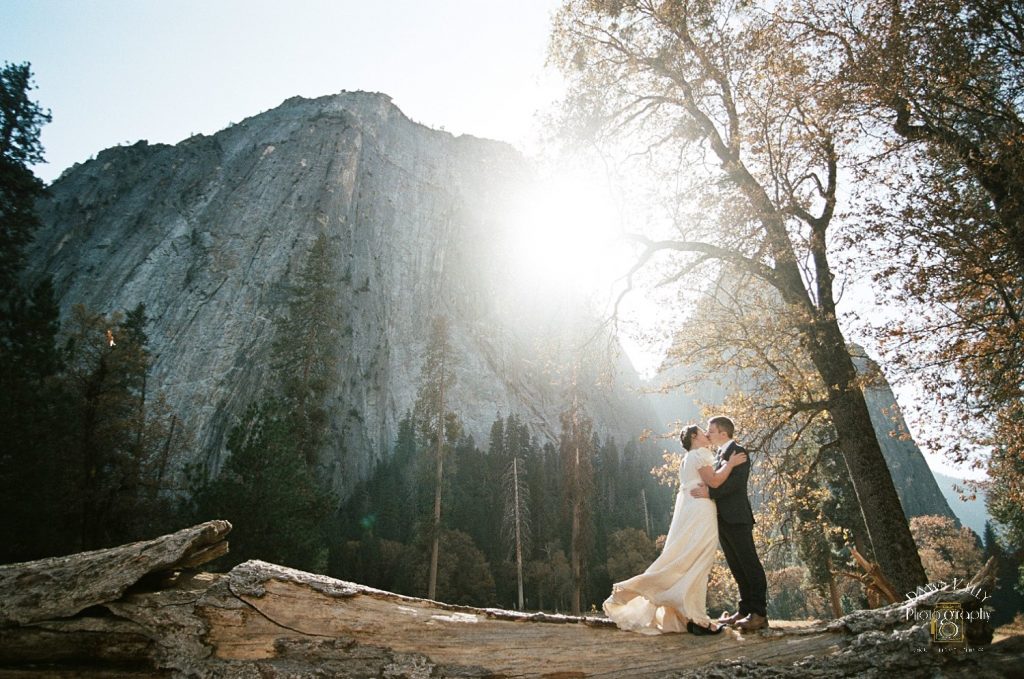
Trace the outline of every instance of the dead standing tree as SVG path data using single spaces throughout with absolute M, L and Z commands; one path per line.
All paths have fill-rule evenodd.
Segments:
M 836 211 L 842 160 L 851 140 L 848 118 L 829 88 L 818 85 L 837 62 L 796 42 L 789 27 L 745 3 L 635 0 L 612 2 L 570 0 L 556 19 L 553 53 L 570 80 L 566 112 L 593 139 L 610 144 L 624 142 L 647 161 L 674 163 L 668 175 L 677 187 L 670 198 L 673 232 L 666 237 L 634 236 L 642 248 L 633 273 L 659 253 L 673 253 L 678 258 L 672 278 L 678 280 L 715 266 L 757 277 L 778 291 L 784 303 L 783 312 L 799 331 L 800 340 L 819 377 L 825 399 L 802 406 L 826 410 L 836 433 L 864 516 L 872 548 L 884 572 L 900 591 L 910 591 L 927 580 L 875 433 L 836 311 L 837 297 L 830 229 L 837 226 Z
M 594 452 L 593 421 L 581 410 L 576 389 L 576 372 L 574 368 L 572 401 L 568 410 L 562 413 L 561 420 L 560 453 L 563 476 L 565 506 L 571 517 L 570 564 L 573 587 L 571 612 L 578 615 L 581 611 L 587 555 L 592 537 L 590 528 L 593 485 L 593 456 Z
M 505 498 L 502 526 L 504 533 L 511 544 L 516 569 L 517 587 L 517 610 L 525 610 L 523 565 L 524 551 L 528 546 L 530 539 L 530 531 L 529 510 L 530 506 L 529 487 L 526 481 L 526 470 L 522 460 L 520 450 L 514 450 L 503 480 L 503 487 Z

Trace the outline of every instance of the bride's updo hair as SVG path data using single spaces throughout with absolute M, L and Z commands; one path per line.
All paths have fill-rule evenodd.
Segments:
M 688 452 L 691 448 L 693 436 L 701 429 L 696 425 L 688 425 L 683 431 L 680 436 L 680 438 L 683 448 Z

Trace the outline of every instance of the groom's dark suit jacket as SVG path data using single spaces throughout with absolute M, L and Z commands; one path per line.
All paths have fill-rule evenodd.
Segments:
M 755 523 L 752 510 L 747 493 L 747 485 L 750 469 L 750 460 L 733 468 L 729 476 L 723 484 L 716 488 L 708 488 L 710 497 L 716 501 L 718 517 L 726 523 L 751 524 Z M 748 451 L 732 440 L 726 448 L 717 454 L 715 467 L 716 471 L 735 453 Z

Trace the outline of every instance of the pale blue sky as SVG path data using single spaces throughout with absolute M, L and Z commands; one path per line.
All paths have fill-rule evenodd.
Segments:
M 277 105 L 293 95 L 312 97 L 358 89 L 385 92 L 412 119 L 432 127 L 504 140 L 525 148 L 535 139 L 535 115 L 556 95 L 559 79 L 544 67 L 552 14 L 559 0 L 520 0 L 514 3 L 491 0 L 386 0 L 379 2 L 344 0 L 164 0 L 0 0 L 3 22 L 0 61 L 31 62 L 38 87 L 33 98 L 52 111 L 53 120 L 41 134 L 48 162 L 35 171 L 49 182 L 67 167 L 111 146 L 138 141 L 174 143 L 196 132 L 207 134 Z

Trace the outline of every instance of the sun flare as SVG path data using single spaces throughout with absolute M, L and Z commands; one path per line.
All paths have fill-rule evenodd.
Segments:
M 513 236 L 510 254 L 522 285 L 553 291 L 571 291 L 583 294 L 599 293 L 621 273 L 615 263 L 615 242 L 619 233 L 617 209 L 606 186 L 596 173 L 576 171 L 554 174 L 539 182 L 524 198 L 522 207 L 514 217 Z

